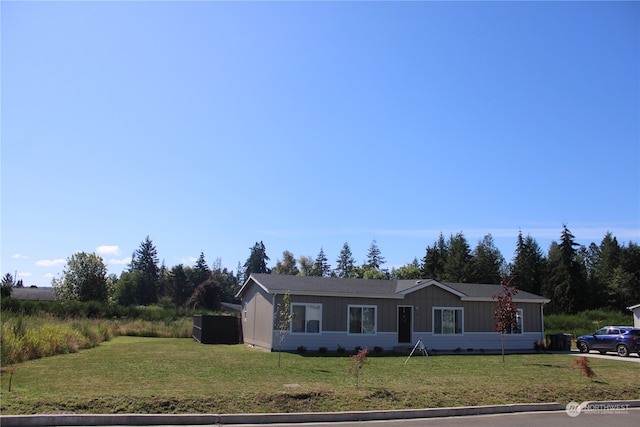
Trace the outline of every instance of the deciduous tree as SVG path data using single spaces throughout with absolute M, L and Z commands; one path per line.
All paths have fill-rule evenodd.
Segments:
M 517 292 L 516 288 L 511 285 L 512 284 L 503 279 L 501 282 L 501 294 L 494 295 L 493 299 L 497 300 L 497 305 L 494 310 L 494 317 L 496 321 L 495 330 L 501 334 L 502 354 L 502 362 L 504 363 L 505 359 L 504 350 L 504 346 L 505 334 L 513 332 L 515 327 L 517 324 L 517 308 L 513 302 L 513 297 Z
M 107 282 L 107 269 L 102 258 L 94 253 L 88 254 L 84 252 L 78 252 L 68 259 L 61 276 L 52 280 L 52 285 L 58 298 L 64 301 L 90 301 L 107 302 L 109 297 Z
M 277 260 L 275 268 L 275 273 L 283 275 L 299 275 L 300 271 L 297 266 L 297 262 L 293 254 L 290 251 L 286 250 L 283 253 L 283 260 Z

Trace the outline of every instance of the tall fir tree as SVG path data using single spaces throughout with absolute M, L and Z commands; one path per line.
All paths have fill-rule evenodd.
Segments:
M 259 243 L 257 241 L 251 249 L 251 253 L 244 266 L 245 279 L 249 277 L 250 274 L 255 273 L 264 273 L 269 274 L 271 273 L 271 269 L 267 267 L 267 262 L 270 258 L 266 255 L 266 249 L 264 244 L 261 240 Z
M 470 272 L 469 282 L 489 284 L 499 284 L 504 275 L 505 265 L 505 261 L 500 251 L 495 245 L 492 235 L 488 234 L 483 237 L 474 250 L 472 254 L 472 262 L 470 268 Z
M 194 266 L 192 276 L 192 281 L 195 287 L 196 287 L 205 281 L 211 278 L 211 270 L 207 264 L 204 253 L 201 252 Z
M 139 248 L 134 253 L 131 262 L 130 272 L 140 272 L 140 283 L 137 284 L 137 303 L 143 305 L 148 305 L 157 302 L 158 297 L 159 273 L 157 249 L 148 235 L 145 240 L 141 243 Z
M 345 242 L 342 248 L 336 261 L 337 265 L 335 270 L 338 277 L 342 278 L 346 278 L 353 277 L 355 266 L 355 259 L 350 248 L 349 244 Z
M 439 237 L 433 245 L 426 248 L 426 252 L 422 262 L 422 277 L 437 280 L 443 280 L 444 276 L 444 272 L 449 250 L 443 234 L 440 233 Z
M 557 312 L 569 313 L 571 314 L 586 308 L 588 299 L 586 281 L 586 273 L 583 266 L 578 259 L 578 245 L 575 241 L 575 237 L 570 231 L 564 224 L 560 242 L 557 246 L 552 245 L 549 252 L 549 264 L 550 272 L 549 281 L 553 289 L 552 305 Z
M 322 247 L 321 247 L 320 251 L 314 262 L 313 267 L 310 274 L 312 276 L 325 277 L 329 277 L 331 269 L 326 256 Z
M 466 239 L 462 233 L 458 233 L 454 235 L 451 235 L 448 241 L 448 253 L 444 267 L 444 275 L 443 280 L 450 282 L 455 282 L 462 283 L 469 282 L 469 276 L 472 258 L 469 246 Z
M 370 245 L 367 255 L 367 260 L 364 266 L 369 269 L 374 270 L 380 271 L 382 266 L 385 262 L 385 258 L 383 257 L 375 239 L 374 239 Z
M 510 270 L 511 281 L 514 286 L 521 290 L 539 295 L 542 295 L 543 285 L 546 275 L 546 260 L 542 251 L 535 239 L 528 235 L 523 238 L 521 230 L 517 238 L 517 242 L 514 260 Z M 552 295 L 544 295 L 549 298 Z

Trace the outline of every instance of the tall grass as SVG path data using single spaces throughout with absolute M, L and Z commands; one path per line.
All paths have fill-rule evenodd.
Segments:
M 545 315 L 544 319 L 545 325 L 545 331 L 547 334 L 560 333 L 565 333 L 572 334 L 574 338 L 583 335 L 589 334 L 600 328 L 608 325 L 629 326 L 633 326 L 633 318 L 631 313 L 623 313 L 616 311 L 610 311 L 598 309 L 585 311 L 575 314 L 553 314 Z
M 81 349 L 94 347 L 114 337 L 123 335 L 132 336 L 173 338 L 187 338 L 192 336 L 192 319 L 184 317 L 174 321 L 154 321 L 138 319 L 131 320 L 81 319 L 60 319 L 51 315 L 10 315 L 3 313 L 1 325 L 1 365 L 5 366 L 23 362 L 29 360 L 58 354 L 73 353 Z

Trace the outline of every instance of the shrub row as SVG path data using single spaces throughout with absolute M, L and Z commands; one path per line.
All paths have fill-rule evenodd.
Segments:
M 547 334 L 560 333 L 565 333 L 572 334 L 574 338 L 581 335 L 589 334 L 602 327 L 610 325 L 625 326 L 633 326 L 633 317 L 631 312 L 624 313 L 617 311 L 608 311 L 599 309 L 597 310 L 589 310 L 570 315 L 568 314 L 555 314 L 545 315 L 544 319 L 545 325 L 545 331 Z
M 97 319 L 118 319 L 122 318 L 133 319 L 140 319 L 150 321 L 172 321 L 184 317 L 190 317 L 194 314 L 203 312 L 201 310 L 169 309 L 158 306 L 124 306 L 112 304 L 101 303 L 93 301 L 88 302 L 72 301 L 65 302 L 59 301 L 42 301 L 20 300 L 14 298 L 6 297 L 1 300 L 2 312 L 26 315 L 33 315 L 46 313 L 60 319 L 82 318 Z

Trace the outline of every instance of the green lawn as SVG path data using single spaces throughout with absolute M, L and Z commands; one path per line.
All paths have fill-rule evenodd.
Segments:
M 358 388 L 354 377 L 346 374 L 351 364 L 349 357 L 319 357 L 283 354 L 281 368 L 277 367 L 278 353 L 267 353 L 242 346 L 201 345 L 189 339 L 118 337 L 95 348 L 74 353 L 23 362 L 13 374 L 12 391 L 8 392 L 9 374 L 5 366 L 1 381 L 1 414 L 64 413 L 219 413 L 325 411 L 417 408 L 538 402 L 560 402 L 614 399 L 640 399 L 640 364 L 592 358 L 589 363 L 597 375 L 592 381 L 570 365 L 577 357 L 551 354 L 507 355 L 504 365 L 500 356 L 487 355 L 465 356 L 413 356 L 405 366 L 406 357 L 369 357 L 370 363 L 362 368 Z

